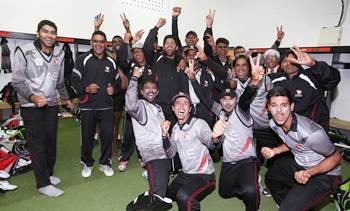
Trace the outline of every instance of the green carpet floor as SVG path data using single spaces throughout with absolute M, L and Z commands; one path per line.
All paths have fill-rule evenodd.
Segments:
M 59 187 L 66 191 L 64 195 L 58 198 L 49 198 L 38 194 L 35 188 L 33 171 L 21 175 L 17 175 L 10 178 L 10 183 L 20 186 L 17 190 L 3 194 L 0 193 L 0 211 L 41 211 L 90 211 L 111 210 L 120 211 L 125 210 L 126 205 L 139 194 L 147 190 L 148 186 L 147 182 L 141 175 L 142 171 L 135 155 L 129 163 L 127 171 L 123 173 L 117 172 L 117 161 L 115 157 L 113 160 L 113 167 L 116 174 L 112 177 L 106 177 L 98 169 L 97 162 L 90 178 L 81 178 L 80 151 L 80 147 L 79 125 L 71 119 L 60 120 L 58 136 L 58 150 L 57 161 L 55 169 L 55 175 L 60 177 L 63 181 Z M 200 203 L 203 211 L 235 211 L 244 210 L 244 205 L 239 199 L 223 199 L 218 196 L 217 189 Z M 269 211 L 277 209 L 273 199 L 262 196 L 260 210 L 264 210 Z M 343 177 L 350 177 L 350 164 L 343 161 Z M 329 203 L 320 209 L 323 211 L 334 210 L 334 205 Z M 95 159 L 98 160 L 99 152 L 99 145 L 95 148 L 94 155 Z M 220 164 L 215 164 L 217 178 L 220 172 Z M 171 210 L 178 210 L 175 202 Z M 266 169 L 262 169 L 263 175 Z

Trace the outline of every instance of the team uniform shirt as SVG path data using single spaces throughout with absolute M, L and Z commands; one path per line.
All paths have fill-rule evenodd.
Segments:
M 22 107 L 35 107 L 34 103 L 30 101 L 31 95 L 44 96 L 47 100 L 48 106 L 53 106 L 57 105 L 57 89 L 61 98 L 65 100 L 69 98 L 64 81 L 64 51 L 59 47 L 55 46 L 50 55 L 48 55 L 41 51 L 39 41 L 37 40 L 33 42 L 16 48 L 12 78 L 12 84 L 18 93 L 18 99 Z
M 270 120 L 270 125 L 272 129 L 279 135 L 285 144 L 289 147 L 293 154 L 295 159 L 296 163 L 306 169 L 308 169 L 317 165 L 323 161 L 327 157 L 331 156 L 336 150 L 334 144 L 330 140 L 328 136 L 322 127 L 313 121 L 303 116 L 294 113 L 292 123 L 290 130 L 286 134 L 281 127 L 277 126 L 274 120 Z M 330 175 L 339 176 L 341 168 L 339 164 L 338 166 L 326 173 L 326 174 Z
M 211 158 L 208 147 L 213 149 L 212 132 L 208 124 L 204 120 L 193 117 L 190 117 L 188 121 L 183 125 L 180 126 L 177 122 L 173 128 L 172 133 L 170 140 L 171 146 L 167 149 L 168 157 L 174 157 L 176 152 L 178 152 L 181 161 L 182 167 L 183 172 L 187 174 L 211 174 L 215 171 L 212 158 Z
M 162 132 L 161 126 L 161 122 L 165 120 L 163 112 L 160 106 L 151 103 L 145 100 L 137 98 L 137 84 L 138 86 L 137 78 L 133 77 L 130 82 L 126 94 L 125 99 L 126 97 L 125 110 L 132 116 L 132 123 L 137 147 L 140 152 L 143 161 L 147 163 L 152 160 L 159 159 L 166 159 L 167 156 L 163 147 Z
M 83 110 L 100 110 L 113 109 L 113 99 L 107 92 L 108 83 L 114 86 L 114 91 L 116 92 L 118 88 L 118 84 L 119 76 L 117 73 L 117 69 L 115 61 L 105 53 L 102 59 L 97 58 L 92 52 L 92 50 L 78 57 L 73 70 L 72 79 L 72 84 L 74 88 L 78 94 L 80 99 L 80 108 Z M 90 94 L 85 92 L 85 88 L 94 82 L 96 84 L 100 87 L 96 94 Z
M 223 147 L 223 162 L 228 162 L 234 164 L 238 161 L 251 157 L 256 157 L 256 152 L 254 147 L 252 143 L 253 138 L 252 129 L 253 121 L 251 117 L 248 112 L 243 112 L 237 105 L 231 114 L 227 117 L 225 113 L 226 112 L 222 110 L 222 106 L 218 103 L 214 102 L 212 110 L 220 119 L 225 121 L 226 127 L 222 138 L 221 139 Z

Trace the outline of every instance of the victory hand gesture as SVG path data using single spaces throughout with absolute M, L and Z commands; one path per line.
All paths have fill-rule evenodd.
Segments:
M 315 63 L 316 62 L 314 58 L 313 58 L 308 54 L 307 53 L 302 51 L 299 47 L 295 46 L 291 47 L 293 48 L 290 48 L 295 54 L 297 57 L 297 59 L 293 58 L 288 58 L 291 63 L 299 64 L 301 65 L 305 65 L 309 67 L 313 66 Z
M 260 60 L 261 54 L 259 53 L 258 55 L 255 64 L 251 56 L 249 56 L 249 58 L 251 66 L 251 85 L 256 86 L 257 86 L 263 77 L 264 75 L 264 69 L 261 65 L 260 67 Z
M 215 14 L 215 8 L 213 11 L 210 9 L 209 8 L 209 13 L 206 17 L 206 24 L 208 28 L 212 28 L 213 23 Z

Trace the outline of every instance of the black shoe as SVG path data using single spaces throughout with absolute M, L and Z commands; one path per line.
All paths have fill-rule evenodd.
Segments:
M 153 195 L 153 196 L 148 195 L 148 192 L 141 194 L 134 200 L 130 202 L 127 206 L 126 210 L 129 211 L 164 211 L 170 209 L 172 206 L 172 202 L 171 200 L 167 198 L 163 198 L 157 195 Z
M 168 198 L 165 197 L 163 198 L 155 194 L 151 197 L 151 203 L 148 210 L 151 211 L 165 211 L 171 208 L 172 206 L 172 200 Z
M 261 191 L 262 195 L 264 195 L 266 197 L 271 197 L 272 196 L 270 190 L 266 187 Z

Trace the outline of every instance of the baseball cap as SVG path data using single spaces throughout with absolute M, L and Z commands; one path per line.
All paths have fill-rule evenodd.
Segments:
M 132 44 L 132 49 L 142 49 L 143 47 L 143 43 L 142 42 L 139 42 L 135 43 L 133 46 Z
M 191 105 L 192 103 L 190 96 L 188 94 L 181 92 L 177 93 L 172 99 L 172 103 L 173 105 L 176 100 L 177 99 L 181 97 L 183 97 L 187 98 Z
M 224 90 L 223 90 L 220 95 L 220 99 L 221 98 L 225 96 L 230 96 L 234 98 L 235 96 L 236 98 L 236 93 L 234 89 L 230 89 L 228 88 Z

